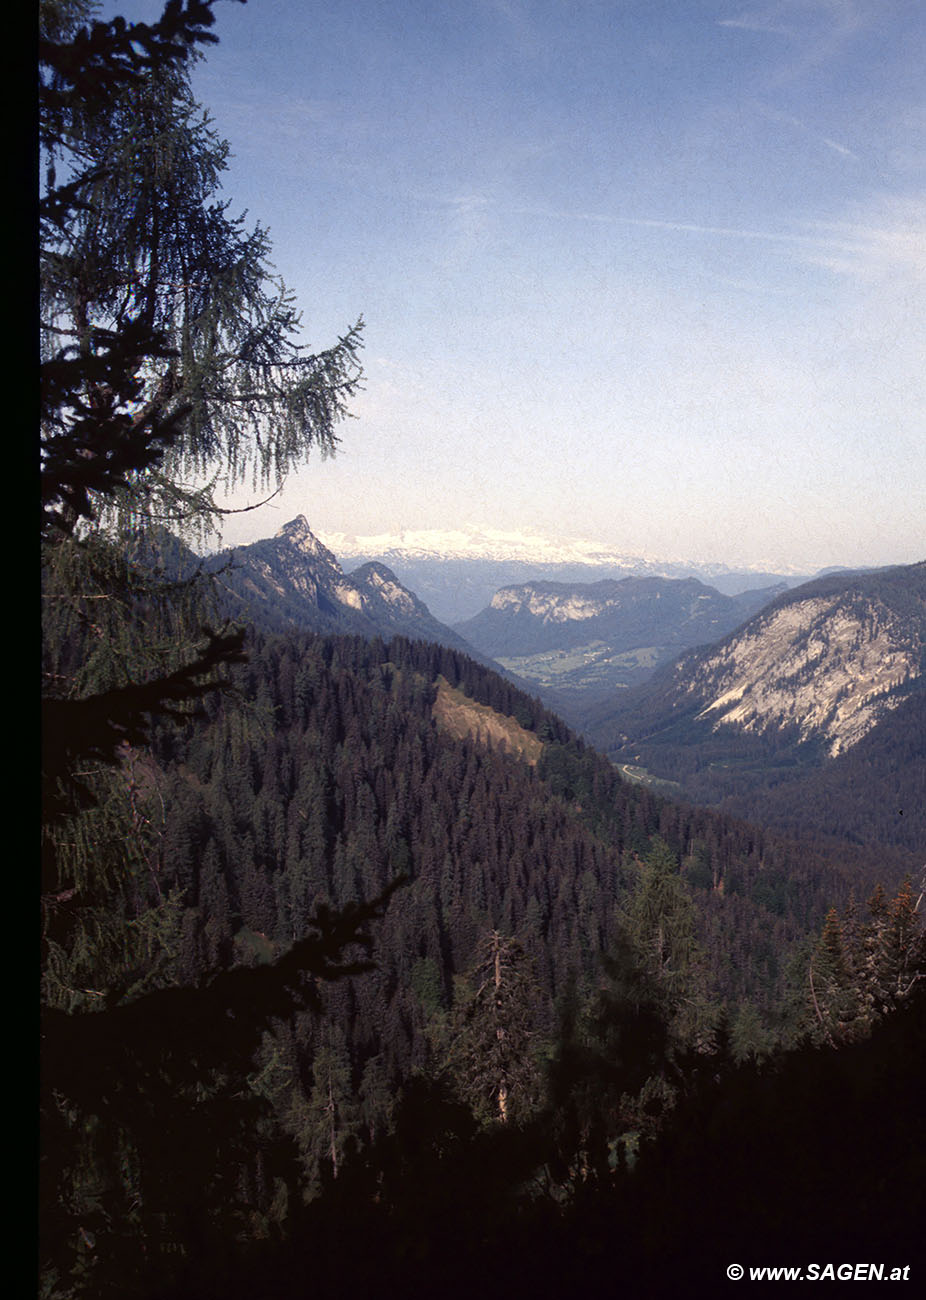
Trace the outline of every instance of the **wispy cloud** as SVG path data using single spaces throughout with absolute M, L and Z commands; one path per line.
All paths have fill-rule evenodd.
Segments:
M 818 139 L 825 145 L 834 151 L 844 156 L 853 158 L 857 156 L 847 147 L 827 137 L 821 136 Z
M 490 199 L 484 192 L 461 192 L 448 201 L 454 227 L 458 234 L 468 239 L 478 238 L 486 232 L 489 222 Z
M 432 262 L 446 272 L 460 269 L 468 264 L 491 238 L 496 227 L 498 208 L 494 197 L 487 188 L 474 185 L 443 193 L 418 191 L 408 193 L 429 214 L 435 238 L 430 254 Z
M 902 198 L 888 196 L 859 213 L 854 220 L 817 223 L 818 249 L 809 253 L 810 260 L 837 273 L 871 281 L 884 280 L 926 281 L 926 195 Z
M 903 277 L 926 279 L 926 196 L 909 199 L 887 197 L 854 220 L 806 222 L 800 231 L 773 231 L 625 217 L 612 218 L 623 224 L 724 238 L 759 241 L 796 248 L 802 260 L 842 274 L 870 280 Z M 602 219 L 590 214 L 580 214 L 586 220 Z
M 758 16 L 753 17 L 745 16 L 744 17 L 718 20 L 717 26 L 780 35 L 791 36 L 795 34 L 793 29 L 770 21 Z
M 791 128 L 810 139 L 847 158 L 857 158 L 856 154 L 847 146 L 815 131 L 795 116 L 784 112 L 757 105 L 757 111 L 769 121 L 782 124 Z
M 805 221 L 782 230 L 709 224 L 680 220 L 641 217 L 585 210 L 570 211 L 541 208 L 518 208 L 521 215 L 652 230 L 724 240 L 751 241 L 791 249 L 801 262 L 826 268 L 839 274 L 868 279 L 926 278 L 926 194 L 904 198 L 886 196 L 849 212 L 843 220 Z
M 787 38 L 787 71 L 790 75 L 825 64 L 840 53 L 846 44 L 878 21 L 879 13 L 876 0 L 777 0 L 758 9 L 752 9 L 717 21 L 717 27 L 762 33 Z
M 571 214 L 576 218 L 583 221 L 600 222 L 702 235 L 777 243 L 813 245 L 820 242 L 820 237 L 815 235 L 752 229 L 740 227 L 717 226 L 698 223 L 585 212 Z
M 868 0 L 773 0 L 773 2 L 728 18 L 717 20 L 717 26 L 786 35 L 797 35 L 816 25 L 841 33 L 856 31 L 877 15 L 877 8 Z

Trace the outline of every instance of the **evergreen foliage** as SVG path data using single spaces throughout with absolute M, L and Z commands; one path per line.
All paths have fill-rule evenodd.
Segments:
M 835 908 L 830 910 L 807 967 L 808 1015 L 812 1036 L 833 1046 L 867 1036 L 876 1022 L 904 1005 L 926 977 L 926 935 L 917 911 L 912 882 L 907 878 L 894 898 L 888 898 L 880 884 L 869 900 L 865 918 L 852 899 L 841 916 Z
M 40 131 L 45 179 L 41 203 L 42 453 L 43 533 L 73 535 L 80 521 L 207 520 L 216 509 L 210 489 L 195 484 L 218 474 L 224 483 L 276 484 L 314 448 L 330 452 L 336 443 L 335 429 L 358 382 L 359 324 L 323 354 L 307 355 L 298 338 L 300 321 L 288 291 L 268 273 L 268 239 L 260 226 L 249 232 L 217 196 L 228 151 L 191 95 L 188 74 L 198 44 L 211 39 L 211 2 L 171 0 L 157 25 L 127 24 L 121 19 L 87 25 L 88 7 L 79 0 L 49 0 L 40 7 Z
M 535 1031 L 537 987 L 529 972 L 529 963 L 521 945 L 493 930 L 477 949 L 475 962 L 467 978 L 468 987 L 459 1001 L 449 1027 L 451 1045 L 447 1064 L 462 1100 L 468 1101 L 478 1119 L 502 1123 L 525 1117 L 539 1109 L 543 1084 Z
M 161 1118 L 190 1103 L 179 1081 L 200 1076 L 217 1099 L 234 1079 L 260 1147 L 230 1147 L 247 1190 L 240 1213 L 255 1225 L 246 1250 L 276 1234 L 292 1240 L 303 1203 L 334 1206 L 386 1159 L 412 1160 L 408 1142 L 468 1152 L 480 1124 L 529 1133 L 540 1122 L 554 1146 L 540 1148 L 516 1176 L 563 1205 L 599 1186 L 602 1193 L 664 1133 L 704 1069 L 716 1074 L 726 1060 L 765 1060 L 775 1043 L 815 1036 L 803 983 L 788 1013 L 783 1002 L 788 953 L 804 926 L 775 918 L 742 895 L 686 885 L 683 865 L 700 860 L 723 881 L 760 879 L 766 862 L 777 862 L 791 879 L 797 912 L 825 918 L 824 883 L 800 851 L 696 810 L 675 808 L 624 782 L 573 739 L 546 741 L 551 777 L 515 756 L 441 731 L 433 712 L 439 671 L 478 700 L 512 689 L 484 668 L 422 643 L 251 635 L 248 660 L 231 670 L 238 700 L 207 696 L 202 721 L 186 729 L 165 718 L 155 726 L 146 771 L 166 814 L 157 861 L 160 887 L 175 904 L 173 986 L 128 1004 L 148 1033 L 173 996 L 197 1046 L 177 1036 L 173 1013 L 150 1044 L 172 1079 L 176 1050 L 192 1072 L 173 1079 L 172 1094 L 142 1092 Z M 317 1001 L 257 999 L 229 1023 L 230 1040 L 203 1031 L 224 1014 L 208 992 L 234 976 L 251 1002 L 263 972 L 275 988 L 284 971 L 324 970 L 299 938 L 310 918 L 329 906 L 334 916 L 385 890 L 400 870 L 408 875 L 375 924 L 375 965 L 343 985 L 308 983 Z M 57 1063 L 79 1044 L 93 1053 L 82 1093 L 63 1064 L 53 1073 L 92 1110 L 96 1067 L 115 1056 L 113 1079 L 146 1078 L 154 1059 L 125 1053 L 127 1020 L 107 1015 L 73 1020 Z M 913 905 L 885 905 L 880 944 L 885 969 Z M 762 932 L 780 972 L 773 977 L 748 951 Z M 508 1119 L 500 1124 L 499 1085 L 505 1081 Z M 440 1098 L 451 1132 L 435 1133 Z M 501 959 L 501 1000 L 495 998 L 495 954 Z M 58 1158 L 76 1158 L 73 1134 Z M 431 1079 L 427 1102 L 412 1081 Z M 262 1184 L 252 1163 L 259 1149 L 265 1172 Z M 734 1030 L 726 1048 L 723 1003 Z M 557 730 L 535 715 L 537 730 Z

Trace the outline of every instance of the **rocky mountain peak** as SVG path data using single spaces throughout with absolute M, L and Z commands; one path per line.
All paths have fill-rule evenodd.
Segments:
M 304 515 L 299 515 L 281 527 L 276 534 L 276 538 L 286 541 L 304 554 L 319 559 L 336 568 L 340 569 L 340 565 L 333 553 L 326 548 L 312 532 Z
M 347 575 L 335 555 L 313 534 L 305 517 L 301 514 L 283 525 L 273 536 L 216 556 L 212 562 L 217 568 L 233 560 L 222 580 L 230 601 L 241 600 L 248 615 L 275 629 L 297 627 L 323 633 L 389 637 L 400 636 L 444 644 L 472 655 L 477 651 L 432 616 L 427 608 L 385 565 L 374 561 Z
M 378 562 L 370 562 L 350 574 L 349 581 L 369 599 L 384 602 L 407 615 L 423 615 L 430 617 L 426 607 L 414 594 L 406 589 L 387 566 Z

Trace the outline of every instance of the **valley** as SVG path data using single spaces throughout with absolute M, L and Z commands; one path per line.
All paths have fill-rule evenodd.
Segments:
M 647 680 L 659 665 L 673 660 L 682 648 L 714 640 L 780 593 L 781 587 L 726 596 L 694 579 L 628 577 L 590 583 L 534 582 L 500 589 L 485 610 L 472 619 L 456 625 L 456 631 L 472 645 L 538 689 L 552 705 L 569 716 L 574 705 Z
M 626 687 L 649 676 L 661 660 L 660 647 L 643 646 L 627 651 L 616 651 L 607 643 L 600 640 L 566 649 L 556 649 L 521 655 L 496 655 L 496 661 L 511 672 L 534 685 L 540 693 L 569 691 L 582 693 L 583 697 Z
M 922 564 L 858 575 L 827 577 L 785 593 L 716 645 L 684 653 L 641 686 L 581 710 L 577 721 L 586 735 L 616 762 L 637 761 L 660 777 L 677 782 L 688 798 L 756 815 L 776 808 L 790 826 L 815 824 L 813 789 L 827 788 L 827 834 L 839 833 L 835 806 L 841 805 L 845 833 L 853 837 L 877 819 L 884 835 L 910 846 L 926 842 L 926 813 L 915 791 L 922 778 L 923 746 L 917 722 L 922 699 L 926 638 L 926 566 Z M 894 828 L 887 832 L 884 809 L 892 805 L 915 810 L 894 818 Z M 846 798 L 837 796 L 838 781 L 846 781 Z M 893 749 L 898 761 L 892 766 L 886 756 Z
M 924 683 L 924 564 L 863 573 L 836 571 L 790 588 L 783 582 L 726 595 L 696 579 L 646 575 L 600 579 L 591 583 L 537 580 L 501 587 L 477 616 L 449 628 L 378 559 L 348 572 L 299 516 L 266 540 L 206 559 L 206 571 L 216 573 L 228 611 L 259 619 L 266 627 L 433 642 L 468 655 L 541 699 L 632 779 L 668 795 L 735 811 L 801 833 L 912 848 L 926 840 L 926 810 L 914 790 L 921 760 L 910 715 Z M 882 756 L 872 763 L 864 755 L 885 750 L 877 738 L 891 736 L 912 761 L 893 775 Z M 444 572 L 444 582 L 456 587 L 469 562 L 458 557 Z M 890 824 L 885 809 L 892 802 L 907 809 Z M 190 573 L 200 561 L 190 553 L 179 566 Z M 853 774 L 867 762 L 867 783 Z M 484 577 L 485 555 L 472 560 Z

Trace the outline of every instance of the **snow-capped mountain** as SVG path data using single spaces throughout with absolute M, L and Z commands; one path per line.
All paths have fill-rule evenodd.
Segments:
M 322 534 L 326 545 L 340 555 L 363 555 L 371 553 L 415 559 L 473 560 L 551 564 L 583 564 L 596 566 L 658 568 L 659 564 L 642 556 L 622 554 L 603 544 L 579 538 L 552 538 L 534 533 L 507 531 L 483 527 L 469 527 L 465 529 L 437 530 L 404 530 L 400 532 L 358 536 L 332 532 Z
M 668 576 L 695 571 L 708 575 L 743 573 L 766 575 L 768 569 L 762 566 L 741 566 L 735 569 L 725 564 L 683 557 L 656 557 L 620 551 L 607 543 L 573 536 L 553 537 L 534 532 L 509 531 L 481 526 L 469 526 L 460 529 L 438 530 L 403 530 L 399 532 L 361 535 L 321 531 L 319 535 L 327 546 L 338 555 L 349 556 L 372 554 L 412 559 L 474 560 L 557 565 L 581 565 L 632 570 L 638 575 Z M 801 574 L 796 568 L 784 572 L 796 580 Z
M 390 566 L 401 582 L 418 593 L 435 616 L 452 625 L 472 617 L 487 606 L 498 589 L 534 581 L 584 583 L 631 577 L 697 578 L 727 595 L 780 584 L 795 585 L 807 577 L 796 572 L 732 566 L 696 560 L 662 559 L 621 552 L 606 544 L 579 538 L 554 538 L 537 533 L 505 531 L 482 526 L 449 530 L 416 530 L 360 536 L 334 532 L 320 532 L 321 538 L 347 568 L 374 559 Z

